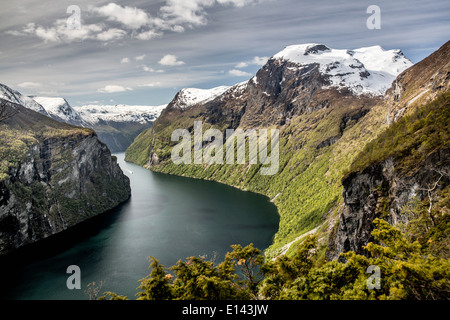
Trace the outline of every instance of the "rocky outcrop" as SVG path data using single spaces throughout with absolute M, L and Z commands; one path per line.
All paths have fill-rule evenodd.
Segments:
M 327 254 L 329 259 L 337 259 L 340 253 L 351 251 L 361 254 L 365 253 L 363 247 L 373 240 L 371 233 L 374 227 L 372 222 L 376 218 L 382 218 L 392 224 L 407 223 L 409 219 L 408 215 L 404 212 L 404 208 L 415 199 L 421 201 L 428 197 L 428 192 L 436 185 L 435 193 L 449 185 L 450 178 L 446 173 L 450 172 L 450 148 L 438 150 L 430 155 L 421 165 L 416 167 L 413 172 L 405 173 L 398 170 L 395 162 L 391 158 L 377 164 L 367 167 L 364 171 L 353 173 L 343 180 L 345 206 L 341 215 L 335 237 L 330 239 L 330 249 Z
M 20 106 L 14 106 L 20 112 L 12 119 L 8 120 L 1 130 L 12 130 L 25 119 L 35 125 L 45 121 L 45 128 L 34 136 L 35 142 L 28 146 L 24 156 L 9 167 L 6 178 L 0 182 L 0 254 L 5 254 L 65 230 L 81 222 L 113 208 L 130 198 L 130 183 L 111 154 L 106 145 L 99 141 L 96 134 L 92 130 L 78 128 L 59 123 Z M 52 129 L 57 130 L 58 134 L 50 133 Z

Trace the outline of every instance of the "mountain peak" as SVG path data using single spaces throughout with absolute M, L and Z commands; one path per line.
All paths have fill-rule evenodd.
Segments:
M 4 99 L 13 103 L 21 105 L 26 107 L 27 108 L 40 113 L 46 116 L 48 116 L 48 114 L 42 105 L 41 105 L 37 102 L 31 98 L 21 94 L 20 92 L 14 90 L 7 86 L 3 84 L 0 84 L 0 98 Z
M 320 73 L 328 79 L 329 87 L 333 87 L 338 89 L 347 88 L 357 95 L 363 94 L 380 95 L 384 95 L 387 90 L 398 75 L 405 70 L 413 65 L 411 61 L 406 58 L 400 50 L 386 50 L 378 45 L 351 50 L 345 49 L 332 49 L 325 45 L 316 43 L 309 43 L 305 44 L 293 45 L 287 47 L 283 50 L 272 57 L 272 60 L 281 60 L 290 62 L 302 67 L 314 64 L 319 65 Z
M 210 89 L 184 88 L 178 94 L 176 98 L 176 106 L 183 109 L 201 102 L 207 102 L 213 99 L 227 91 L 231 87 L 227 86 L 221 86 Z
M 35 96 L 31 98 L 44 107 L 49 116 L 59 121 L 79 126 L 87 126 L 83 120 L 80 116 L 69 104 L 64 98 L 58 97 L 37 97 Z

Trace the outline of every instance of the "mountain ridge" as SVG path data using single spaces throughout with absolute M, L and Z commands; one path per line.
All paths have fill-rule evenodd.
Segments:
M 124 152 L 138 134 L 144 130 L 152 126 L 154 121 L 160 114 L 165 105 L 159 106 L 139 106 L 117 105 L 88 105 L 76 107 L 72 107 L 66 99 L 61 97 L 54 97 L 26 96 L 18 92 L 3 84 L 0 84 L 0 98 L 22 105 L 60 122 L 68 123 L 77 126 L 94 129 L 98 133 L 99 139 L 106 143 L 112 152 Z

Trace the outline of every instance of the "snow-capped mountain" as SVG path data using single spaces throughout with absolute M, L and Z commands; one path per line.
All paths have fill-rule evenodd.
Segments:
M 203 118 L 212 123 L 228 123 L 232 128 L 239 124 L 244 127 L 280 125 L 288 124 L 295 116 L 327 108 L 332 105 L 357 106 L 373 104 L 387 92 L 398 75 L 413 65 L 400 50 L 384 50 L 380 45 L 350 50 L 344 49 L 333 49 L 323 44 L 309 43 L 288 46 L 273 56 L 257 71 L 256 75 L 247 81 L 228 87 L 219 87 L 208 90 L 188 88 L 180 91 L 161 114 L 161 118 L 173 118 L 182 115 L 184 110 L 188 107 L 192 114 L 197 111 L 201 113 Z M 350 117 L 359 117 L 359 113 Z
M 340 49 L 332 49 L 322 44 L 312 43 L 307 44 L 287 46 L 286 48 L 272 57 L 275 60 L 282 60 L 291 62 L 295 64 L 300 68 L 304 68 L 318 63 L 321 75 L 325 75 L 329 83 L 329 87 L 350 89 L 356 95 L 364 94 L 383 95 L 390 87 L 392 83 L 399 74 L 413 65 L 411 61 L 406 58 L 400 50 L 385 50 L 379 46 L 366 47 L 352 50 Z
M 144 130 L 150 128 L 155 120 L 159 117 L 166 105 L 156 106 L 103 105 L 89 105 L 77 107 L 71 107 L 66 99 L 59 97 L 28 97 L 16 91 L 5 85 L 0 84 L 0 97 L 11 102 L 18 104 L 56 120 L 78 126 L 90 128 L 96 131 L 99 139 L 106 143 L 112 152 L 123 152 L 133 141 L 136 136 Z
M 181 108 L 179 109 L 184 109 L 190 106 L 200 103 L 205 103 L 212 100 L 217 97 L 221 95 L 232 87 L 226 86 L 220 86 L 211 89 L 207 89 L 187 88 L 181 90 L 177 95 L 177 100 L 176 107 Z
M 0 98 L 4 99 L 13 103 L 15 103 L 23 106 L 27 108 L 40 113 L 44 115 L 49 116 L 49 115 L 42 105 L 41 105 L 30 97 L 23 95 L 19 92 L 3 84 L 0 84 Z
M 79 126 L 88 127 L 88 124 L 81 118 L 80 114 L 71 107 L 67 101 L 63 98 L 55 97 L 57 98 L 47 97 L 31 97 L 39 104 L 44 107 L 49 116 L 61 122 L 65 122 L 71 124 Z
M 89 124 L 94 125 L 102 123 L 117 123 L 132 122 L 142 124 L 153 122 L 160 114 L 162 110 L 166 107 L 166 105 L 156 106 L 141 106 L 119 105 L 86 105 L 84 106 L 74 107 L 75 111 L 79 114 L 82 119 Z
M 112 152 L 124 152 L 128 147 L 141 132 L 152 127 L 154 122 L 160 115 L 166 105 L 158 106 L 140 106 L 118 105 L 86 105 L 72 108 L 81 116 L 86 125 L 96 131 L 101 141 L 107 144 L 109 148 Z

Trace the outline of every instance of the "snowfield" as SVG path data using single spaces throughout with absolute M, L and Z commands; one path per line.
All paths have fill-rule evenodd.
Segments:
M 73 107 L 80 115 L 83 120 L 90 124 L 97 124 L 100 122 L 134 122 L 144 124 L 155 120 L 159 116 L 166 105 L 156 106 L 140 106 L 118 105 L 85 105 L 87 106 Z

